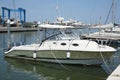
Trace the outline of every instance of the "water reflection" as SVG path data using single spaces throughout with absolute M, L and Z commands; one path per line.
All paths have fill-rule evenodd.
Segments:
M 107 76 L 103 69 L 99 67 L 89 67 L 77 66 L 73 66 L 65 65 L 68 69 L 63 68 L 63 67 L 58 64 L 43 63 L 27 62 L 29 61 L 20 60 L 16 60 L 7 58 L 5 59 L 9 65 L 8 68 L 8 72 L 11 76 L 11 74 L 10 70 L 19 72 L 20 73 L 28 74 L 35 77 L 36 75 L 37 79 L 35 80 L 99 80 L 103 79 L 104 80 L 106 77 Z M 21 78 L 19 79 L 21 80 Z
M 37 32 L 23 32 L 21 33 L 12 33 L 11 35 L 11 39 L 12 43 L 15 42 L 21 42 L 25 44 L 30 44 L 34 42 L 36 42 L 37 36 L 36 38 Z

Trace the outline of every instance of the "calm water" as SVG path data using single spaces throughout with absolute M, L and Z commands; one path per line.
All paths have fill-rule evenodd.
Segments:
M 108 68 L 103 65 L 103 67 L 94 67 L 76 66 L 64 65 L 64 67 L 63 67 L 58 64 L 40 63 L 31 62 L 19 60 L 13 59 L 4 58 L 4 50 L 7 46 L 7 34 L 5 33 L 0 33 L 0 80 L 106 80 L 106 79 L 108 75 L 106 72 L 108 72 Z M 27 44 L 33 43 L 34 42 L 38 42 L 38 39 L 41 37 L 38 37 L 37 32 L 24 32 L 20 33 L 13 33 L 11 34 L 11 38 L 12 42 L 21 42 Z M 113 70 L 120 62 L 120 60 L 119 51 L 120 53 L 119 49 L 118 51 L 111 59 L 109 63 L 109 68 Z

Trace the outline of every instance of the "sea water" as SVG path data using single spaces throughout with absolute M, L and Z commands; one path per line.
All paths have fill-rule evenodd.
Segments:
M 21 60 L 14 59 L 4 58 L 4 51 L 7 47 L 7 33 L 0 33 L 0 80 L 106 80 L 106 79 L 108 76 L 108 71 L 109 73 L 108 67 L 105 66 L 107 65 L 100 66 L 102 67 L 88 66 L 80 66 L 68 65 L 64 65 L 64 67 L 59 64 L 41 63 L 43 62 L 35 63 L 37 62 L 32 62 Z M 11 33 L 11 41 L 12 43 L 16 43 L 20 42 L 21 44 L 25 44 L 38 43 L 40 38 L 38 35 L 38 32 L 21 32 L 17 33 L 13 32 L 15 33 Z M 120 63 L 119 51 L 119 47 L 118 50 L 111 59 L 108 66 L 112 70 L 114 70 L 116 66 Z

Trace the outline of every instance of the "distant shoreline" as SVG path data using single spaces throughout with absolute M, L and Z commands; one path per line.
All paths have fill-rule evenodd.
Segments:
M 36 31 L 39 29 L 37 28 L 29 28 L 17 27 L 10 27 L 10 31 L 13 32 L 23 32 Z M 0 26 L 0 33 L 6 33 L 7 31 L 7 27 L 4 27 Z

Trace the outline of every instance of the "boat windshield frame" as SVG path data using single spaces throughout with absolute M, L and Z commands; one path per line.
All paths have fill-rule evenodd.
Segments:
M 43 41 L 50 40 L 67 40 L 80 39 L 80 38 L 79 34 L 76 34 L 76 31 L 73 31 L 77 29 L 73 28 L 75 29 L 71 28 L 64 28 L 66 29 L 44 29 L 44 32 L 45 30 L 47 34 L 46 35 L 47 37 L 43 39 Z M 49 32 L 52 30 L 53 30 L 51 33 Z M 49 35 L 49 36 L 48 37 L 48 35 Z

